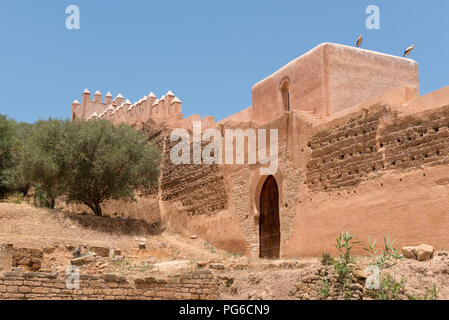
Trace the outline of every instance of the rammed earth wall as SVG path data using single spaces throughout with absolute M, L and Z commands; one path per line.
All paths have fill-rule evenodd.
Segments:
M 370 113 L 360 111 L 350 115 L 343 121 L 341 119 L 326 124 L 324 129 L 312 136 L 308 145 L 312 153 L 312 157 L 307 164 L 307 180 L 309 189 L 313 191 L 336 189 L 356 186 L 365 180 L 377 177 L 389 170 L 402 170 L 417 169 L 423 166 L 432 166 L 448 164 L 449 158 L 449 106 L 443 107 L 412 115 L 397 117 L 383 106 L 370 109 Z

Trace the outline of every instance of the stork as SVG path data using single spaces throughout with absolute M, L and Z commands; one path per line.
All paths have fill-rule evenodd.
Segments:
M 414 45 L 413 45 L 409 47 L 408 47 L 404 53 L 404 57 L 406 57 L 413 51 L 414 47 Z
M 363 39 L 362 35 L 360 35 L 357 40 L 356 45 L 358 47 L 360 47 L 362 43 Z

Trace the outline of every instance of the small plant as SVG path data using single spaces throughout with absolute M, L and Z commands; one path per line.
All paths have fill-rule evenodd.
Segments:
M 334 264 L 334 260 L 330 254 L 326 252 L 323 252 L 321 258 L 321 264 L 325 266 L 332 265 Z
M 399 282 L 394 279 L 390 274 L 388 274 L 381 278 L 380 284 L 380 288 L 375 291 L 375 295 L 376 299 L 381 300 L 399 300 L 399 294 L 404 293 L 404 285 L 405 281 L 403 276 Z
M 432 282 L 429 288 L 427 288 L 426 293 L 424 297 L 424 300 L 437 300 L 439 292 L 435 284 L 433 283 Z
M 354 256 L 352 258 L 351 251 L 355 245 L 360 243 L 355 236 L 348 232 L 342 232 L 336 240 L 336 244 L 335 245 L 337 249 L 339 254 L 338 258 L 334 260 L 333 264 L 336 272 L 338 276 L 338 281 L 342 284 L 342 288 L 344 292 L 344 298 L 348 299 L 352 298 L 353 292 L 351 288 L 352 281 L 351 272 L 351 266 L 349 266 L 355 262 Z
M 336 243 L 335 245 L 338 250 L 339 254 L 339 257 L 341 261 L 347 264 L 351 264 L 355 261 L 351 255 L 351 251 L 354 245 L 358 244 L 361 242 L 357 240 L 355 236 L 348 232 L 344 232 L 340 234 L 340 236 L 336 239 Z
M 216 251 L 215 247 L 213 246 L 208 242 L 206 242 L 205 244 L 204 242 L 204 247 L 212 253 L 215 253 Z
M 345 300 L 349 300 L 353 297 L 353 293 L 352 289 L 348 288 L 347 287 L 344 293 L 344 298 Z
M 405 292 L 404 286 L 405 280 L 403 276 L 400 281 L 396 281 L 396 271 L 394 268 L 394 275 L 387 274 L 386 276 L 383 275 L 384 271 L 395 266 L 399 260 L 403 258 L 403 255 L 393 246 L 395 241 L 387 236 L 384 239 L 384 244 L 382 253 L 376 250 L 376 241 L 368 240 L 368 244 L 365 250 L 368 251 L 371 258 L 371 265 L 378 269 L 377 270 L 378 288 L 374 288 L 370 290 L 370 294 L 378 300 L 397 300 L 400 294 Z
M 15 193 L 12 198 L 12 202 L 16 204 L 20 204 L 23 200 L 24 196 L 23 193 Z
M 240 252 L 238 253 L 231 253 L 231 257 L 234 258 L 238 258 L 242 257 L 243 254 Z
M 390 240 L 388 236 L 384 238 L 384 244 L 383 253 L 379 256 L 379 252 L 375 249 L 376 241 L 371 241 L 371 239 L 368 239 L 368 246 L 363 249 L 368 251 L 370 255 L 372 260 L 371 264 L 378 267 L 381 272 L 386 269 L 390 268 L 396 265 L 399 260 L 403 258 L 403 255 L 399 253 L 397 249 L 393 247 L 395 240 Z
M 234 280 L 232 279 L 227 279 L 226 282 L 226 284 L 225 284 L 227 288 L 233 287 L 232 286 L 234 282 Z
M 329 297 L 330 291 L 330 285 L 329 281 L 325 275 L 322 279 L 323 285 L 320 289 L 319 292 L 320 296 L 324 299 L 327 299 Z

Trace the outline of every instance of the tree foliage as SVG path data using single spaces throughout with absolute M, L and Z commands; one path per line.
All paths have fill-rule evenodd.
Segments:
M 20 160 L 19 171 L 23 174 L 24 180 L 30 182 L 36 187 L 44 192 L 47 198 L 50 208 L 54 208 L 55 199 L 63 194 L 63 189 L 62 187 L 64 178 L 63 174 L 64 160 L 64 131 L 67 125 L 67 121 L 49 119 L 48 121 L 37 121 L 28 136 L 24 141 Z
M 8 190 L 6 183 L 6 172 L 12 165 L 12 156 L 13 134 L 13 125 L 12 121 L 8 119 L 4 116 L 0 114 L 0 196 L 3 197 L 7 194 Z
M 64 156 L 64 193 L 68 202 L 74 202 L 83 203 L 91 208 L 96 215 L 102 215 L 100 204 L 106 200 L 133 199 L 136 192 L 145 193 L 156 184 L 159 174 L 159 167 L 160 157 L 158 149 L 153 145 L 148 144 L 143 134 L 124 124 L 115 127 L 109 122 L 104 120 L 70 122 L 66 129 Z
M 19 167 L 20 160 L 22 153 L 23 142 L 30 131 L 33 125 L 24 122 L 18 123 L 12 119 L 8 119 L 4 116 L 0 114 L 0 198 L 3 198 L 12 193 L 21 193 L 24 195 L 28 192 L 29 184 L 24 179 Z
M 81 203 L 86 205 L 98 216 L 102 216 L 101 203 L 107 200 L 133 200 L 136 192 L 144 194 L 158 183 L 160 157 L 158 149 L 153 145 L 148 143 L 144 134 L 126 125 L 122 124 L 116 127 L 106 120 L 80 121 L 49 120 L 36 122 L 18 149 L 19 166 L 15 176 L 17 181 L 32 184 L 39 193 L 44 195 L 45 201 L 49 207 L 54 207 L 55 199 L 59 197 L 64 199 L 69 203 Z

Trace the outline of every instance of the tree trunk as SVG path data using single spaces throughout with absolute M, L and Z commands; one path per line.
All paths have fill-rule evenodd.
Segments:
M 100 204 L 100 203 L 95 201 L 91 202 L 84 201 L 84 204 L 88 206 L 92 211 L 95 215 L 96 216 L 102 216 L 102 210 Z
M 96 216 L 100 216 L 101 218 L 102 214 L 102 210 L 101 207 L 99 203 L 95 202 L 94 204 L 95 210 L 94 212 Z
M 50 202 L 50 209 L 54 209 L 55 205 L 55 199 L 51 199 Z

